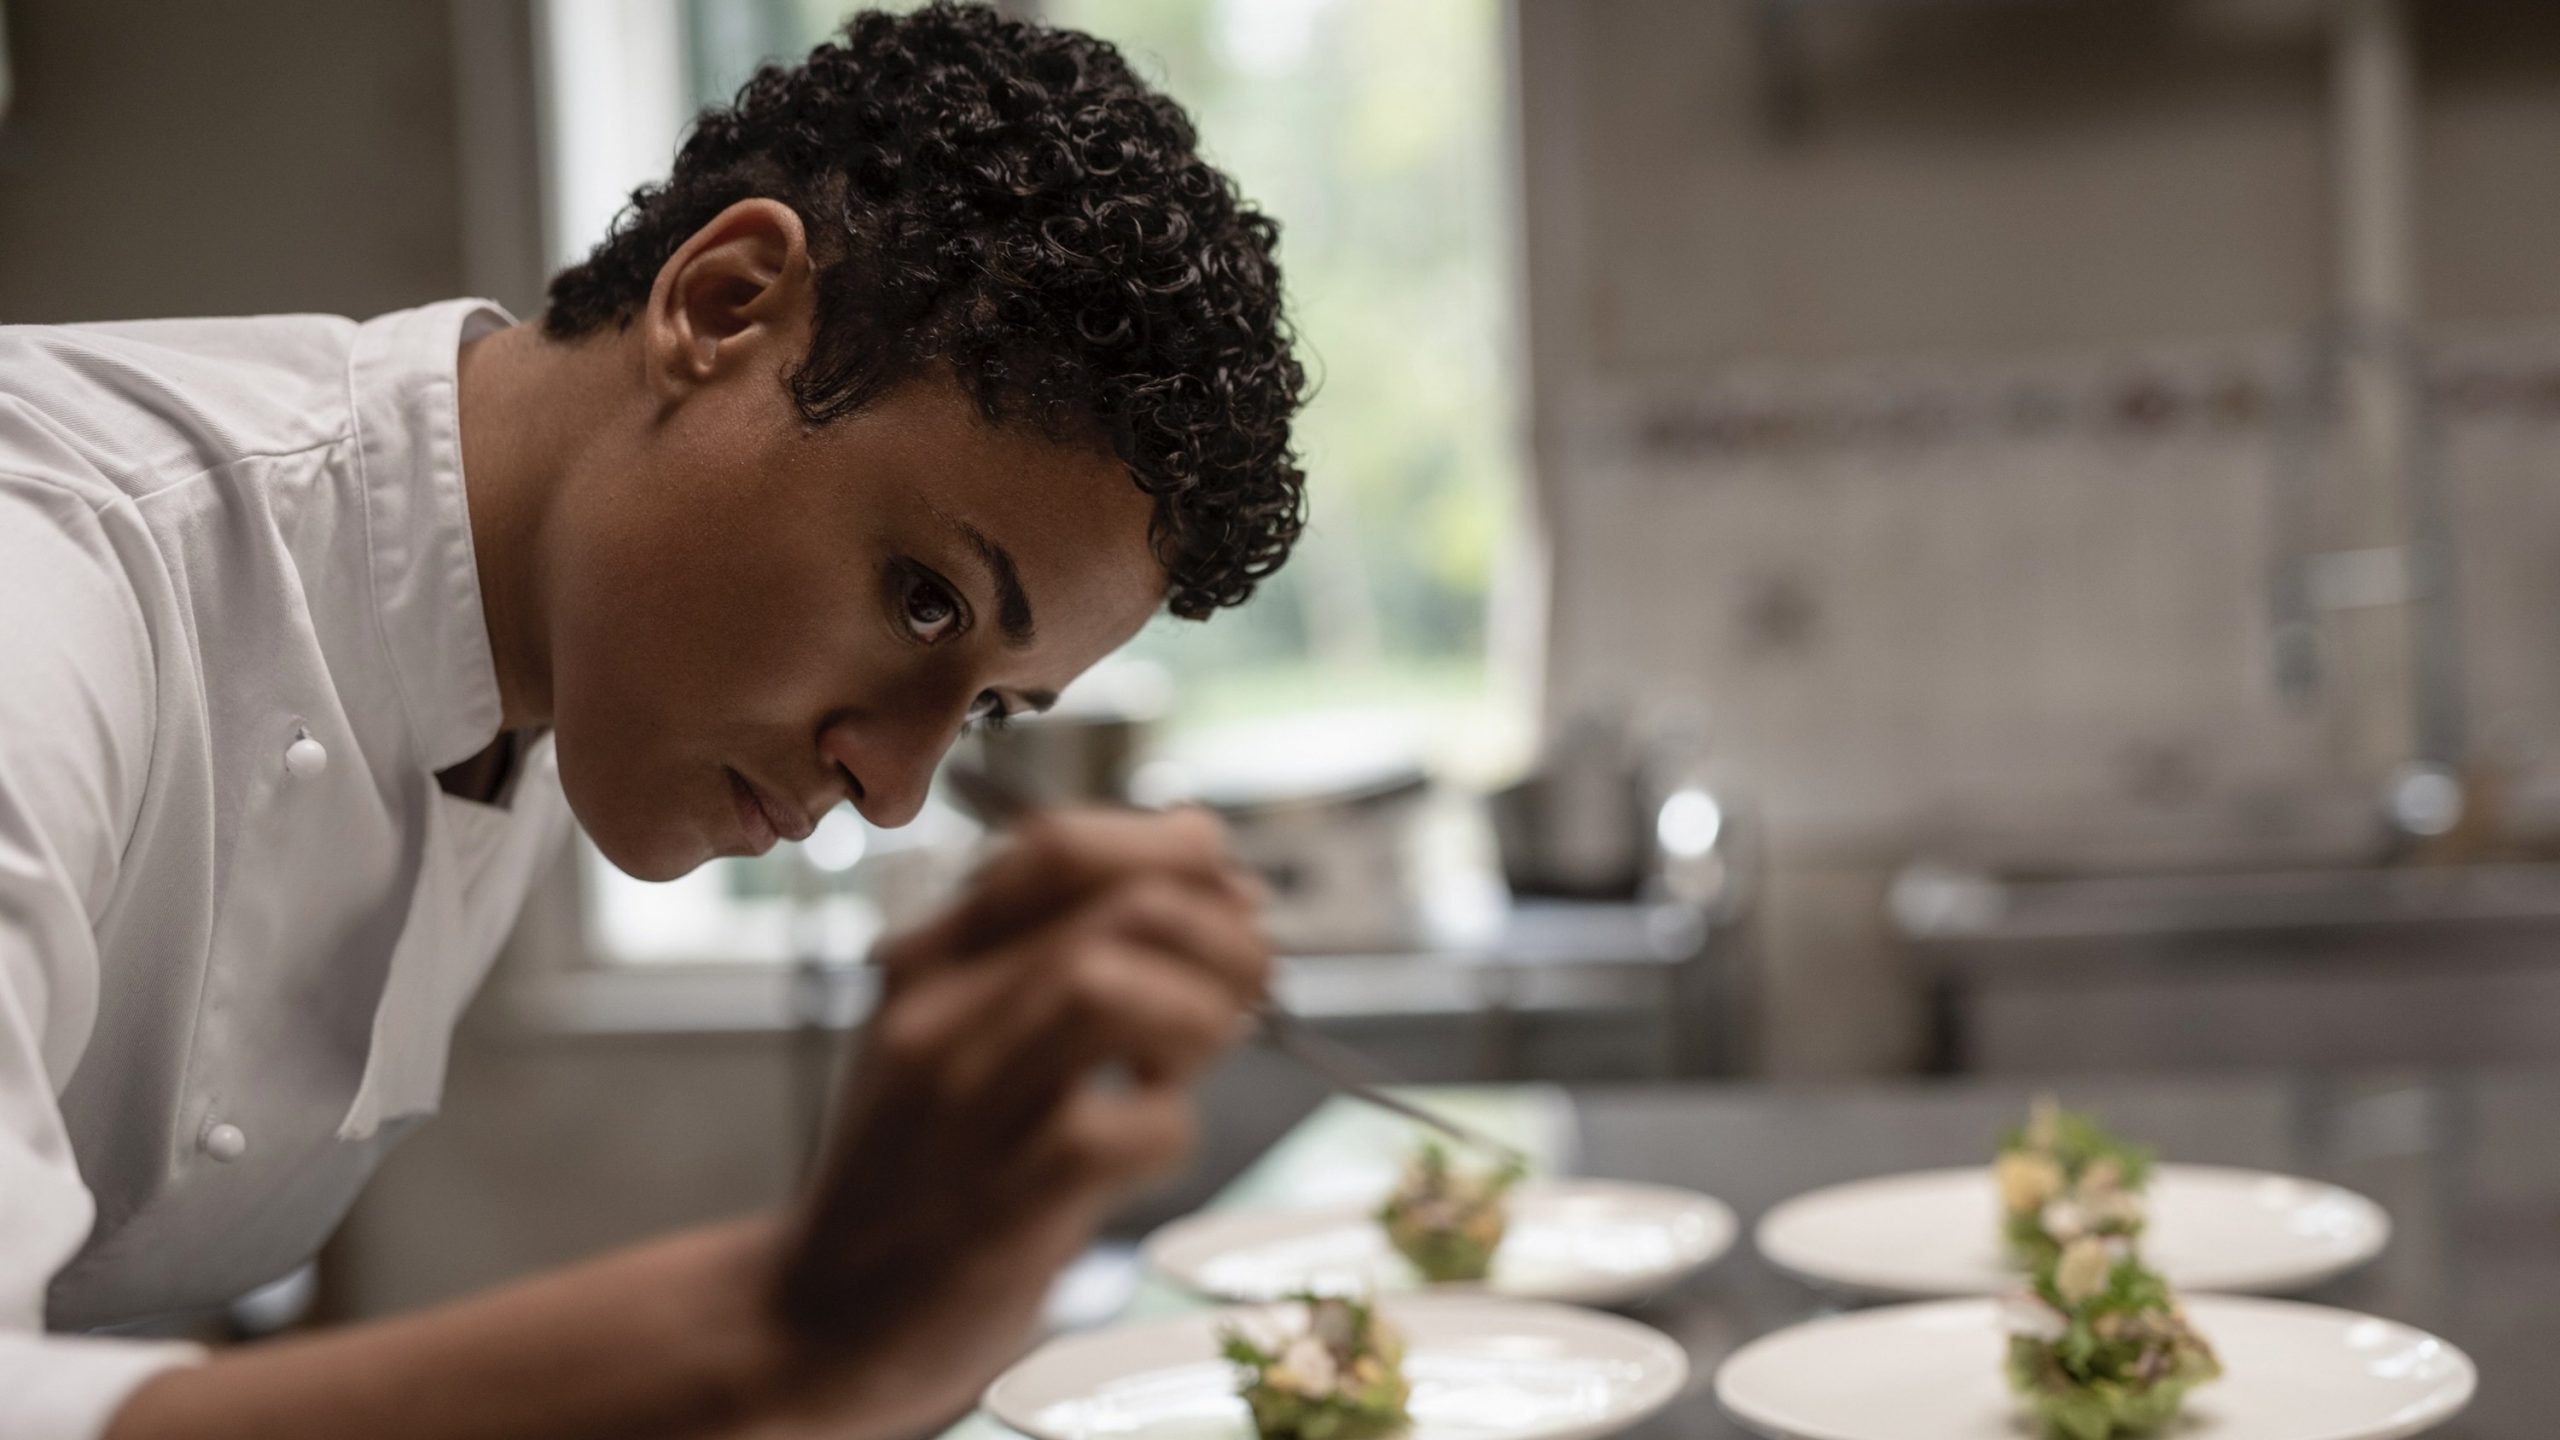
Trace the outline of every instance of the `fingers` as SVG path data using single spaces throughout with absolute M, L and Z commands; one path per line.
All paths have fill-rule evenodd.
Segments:
M 1198 1127 L 1188 1087 L 1243 1031 L 1243 1016 L 1268 987 L 1272 960 L 1259 926 L 1261 888 L 1234 865 L 1215 819 L 1194 813 L 1055 815 L 1036 820 L 984 869 L 958 906 L 877 951 L 885 981 L 837 1112 L 829 1150 L 794 1219 L 794 1274 L 808 1314 L 843 1322 L 846 1296 L 862 1296 L 860 1314 L 895 1313 L 940 1304 L 975 1317 L 1035 1303 L 1045 1277 L 1075 1251 L 1127 1190 L 1170 1171 L 1191 1152 Z
M 1243 1030 L 1243 1011 L 1265 998 L 1272 961 L 1255 914 L 1184 883 L 1151 875 L 1117 885 L 1047 929 L 1010 964 L 1021 969 L 1019 1026 L 1001 1040 L 1070 1071 L 1116 1061 L 1142 1077 L 1189 1078 L 1237 1040 Z
M 998 970 L 957 967 L 930 971 L 922 982 L 885 995 L 862 1029 L 827 1148 L 827 1171 L 844 1170 L 847 1157 L 867 1153 L 874 1169 L 884 1160 L 892 1170 L 929 1153 L 949 1158 L 1015 1138 L 999 1134 L 974 1109 L 982 1082 L 962 1063 L 968 1039 L 987 1030 L 987 1016 L 1002 1006 L 1010 978 Z
M 937 1006 L 964 1004 L 983 1010 L 986 1020 L 970 1038 L 1025 1045 L 1059 1018 L 1052 1013 L 1060 1003 L 1074 1003 L 1081 1026 L 1131 1050 L 1125 1058 L 1156 1065 L 1150 1041 L 1169 1047 L 1176 1059 L 1165 1063 L 1179 1072 L 1191 1032 L 1187 1027 L 1156 1038 L 1147 1032 L 1155 989 L 1172 985 L 1164 1003 L 1202 1009 L 1207 1002 L 1177 975 L 1149 978 L 1156 967 L 1186 970 L 1219 988 L 1226 1012 L 1259 1005 L 1267 993 L 1273 961 L 1255 910 L 1225 889 L 1212 892 L 1184 879 L 1143 873 L 1094 895 L 1038 930 L 962 964 L 925 948 L 936 932 L 920 931 L 902 940 L 901 982 L 884 993 L 883 1008 L 896 1008 L 904 993 L 930 974 L 953 969 L 999 971 L 1003 978 L 960 987 L 934 986 Z M 1129 1026 L 1114 1024 L 1113 1005 L 1130 1001 Z M 1227 1014 L 1216 1044 L 1232 1041 L 1237 1022 Z
M 1206 814 L 1089 813 L 1041 817 L 982 873 L 960 905 L 881 948 L 884 988 L 851 1076 L 840 1134 L 810 1213 L 829 1222 L 888 1202 L 873 1183 L 881 1173 L 942 1176 L 937 1193 L 981 1195 L 993 1209 L 1073 1207 L 1058 1186 L 1109 1189 L 1145 1179 L 1187 1152 L 1192 1124 L 1185 1088 L 1244 1032 L 1244 1013 L 1267 993 L 1272 961 L 1258 922 L 1263 893 L 1228 857 L 1222 827 Z
M 1192 966 L 1227 989 L 1241 1005 L 1258 1005 L 1267 995 L 1273 965 L 1270 947 L 1261 927 L 1259 905 L 1242 903 L 1223 892 L 1213 894 L 1196 885 L 1158 876 L 1146 876 L 1123 883 L 1095 899 L 1083 914 L 1095 932 L 1137 943 Z
M 1041 1115 L 1098 1074 L 1115 1067 L 1141 1083 L 1187 1084 L 1236 1041 L 1243 1031 L 1243 1012 L 1232 990 L 1191 963 L 1116 935 L 1078 937 L 1067 954 L 1025 957 L 1009 966 L 965 967 L 950 983 L 973 983 L 1013 970 L 1000 990 L 986 994 L 975 1022 L 959 1024 L 949 1050 L 937 1059 L 948 1101 L 1000 1133 L 1019 1134 L 1037 1124 Z
M 1058 1111 L 1054 1122 L 1044 1131 L 1040 1160 L 1043 1178 L 1067 1190 L 1108 1197 L 1167 1175 L 1187 1158 L 1197 1141 L 1197 1113 L 1187 1093 L 1174 1086 L 1143 1086 L 1116 1092 L 1084 1090 Z
M 1240 1034 L 1240 1010 L 1231 991 L 1196 966 L 1130 940 L 1087 935 L 1065 957 L 1021 955 L 1005 963 L 935 969 L 881 1008 L 867 1028 L 840 1134 L 811 1209 L 814 1220 L 830 1225 L 878 1198 L 870 1184 L 883 1172 L 977 1177 L 951 1193 L 984 1194 L 1000 1211 L 1022 1201 L 1071 1185 L 1114 1187 L 1136 1182 L 1178 1159 L 1189 1145 L 1187 1086 Z M 1124 1083 L 1099 1083 L 1112 1066 Z
M 1079 1076 L 1113 1064 L 1145 1082 L 1187 1082 L 1237 1041 L 1243 1030 L 1243 1012 L 1233 992 L 1192 965 L 1144 945 L 1115 938 L 1086 943 L 1062 970 L 1064 1001 L 1053 1015 L 1048 1033 L 1032 1035 L 1028 1043 Z

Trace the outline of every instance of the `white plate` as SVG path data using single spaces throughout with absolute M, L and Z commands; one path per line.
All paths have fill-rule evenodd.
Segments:
M 1762 1338 L 1730 1356 L 1716 1375 L 1716 1396 L 1729 1414 L 1775 1440 L 2016 1440 L 2031 1434 L 2001 1374 L 2005 1340 L 1997 1326 L 1996 1301 L 1973 1299 L 1886 1307 L 1814 1321 Z M 2285 1301 L 2194 1296 L 2186 1301 L 2190 1318 L 2221 1355 L 2225 1376 L 2192 1392 L 2176 1440 L 2397 1440 L 2442 1424 L 2466 1407 L 2476 1384 L 2473 1364 L 2458 1348 L 2416 1329 L 2351 1312 Z
M 1585 1440 L 1624 1429 L 1660 1409 L 1686 1381 L 1688 1366 L 1680 1348 L 1658 1332 L 1630 1321 L 1568 1307 L 1496 1298 L 1433 1295 L 1392 1298 L 1381 1309 L 1407 1338 L 1405 1372 L 1413 1387 L 1409 1440 Z M 1070 1335 L 1048 1343 L 1000 1377 L 986 1394 L 985 1405 L 1005 1425 L 1040 1440 L 1252 1440 L 1251 1422 L 1235 1388 L 1234 1368 L 1218 1357 L 1220 1329 L 1233 1324 L 1272 1335 L 1295 1306 L 1230 1308 L 1150 1324 Z
M 1735 1237 L 1738 1222 L 1729 1207 L 1710 1197 L 1672 1188 L 1599 1180 L 1527 1181 L 1511 1197 L 1511 1224 L 1484 1284 L 1434 1287 L 1451 1292 L 1480 1290 L 1522 1298 L 1596 1305 L 1626 1304 L 1659 1291 L 1724 1254 Z M 1331 1207 L 1322 1209 L 1206 1212 L 1175 1221 L 1148 1237 L 1143 1254 L 1153 1270 L 1176 1284 L 1211 1299 L 1256 1302 L 1305 1293 L 1363 1294 L 1415 1289 L 1424 1282 L 1392 1248 L 1368 1207 Z
M 1918 1298 L 1998 1293 L 2017 1284 L 1999 1239 L 1999 1203 L 1989 1166 L 1898 1175 L 1825 1189 L 1792 1199 L 1766 1213 L 1755 1231 L 1755 1244 L 1773 1264 L 1810 1280 L 1879 1296 Z M 2148 1189 L 2149 1220 L 2141 1246 L 2145 1259 L 2178 1289 L 2196 1292 L 2286 1293 L 2308 1288 L 2373 1259 L 2389 1241 L 2390 1218 L 2374 1201 L 2333 1185 L 2256 1171 L 2185 1165 L 2157 1166 Z

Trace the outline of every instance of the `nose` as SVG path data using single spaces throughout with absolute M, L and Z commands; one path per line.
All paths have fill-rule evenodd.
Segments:
M 857 811 L 872 825 L 894 829 L 912 822 L 920 812 L 939 762 L 958 735 L 958 723 L 937 723 L 937 719 L 895 720 L 882 716 L 838 718 L 821 730 L 820 747 L 823 758 L 849 776 L 850 798 Z

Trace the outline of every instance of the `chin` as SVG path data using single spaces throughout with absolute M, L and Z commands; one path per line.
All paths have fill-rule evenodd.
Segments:
M 588 804 L 569 773 L 563 770 L 563 787 L 572 812 L 583 831 L 607 861 L 632 878 L 652 882 L 673 881 L 693 871 L 717 853 L 696 828 L 673 816 L 630 813 L 626 808 Z
M 616 868 L 636 879 L 651 882 L 671 881 L 687 875 L 713 856 L 710 851 L 696 843 L 643 846 L 636 849 L 622 849 L 598 841 L 598 848 Z

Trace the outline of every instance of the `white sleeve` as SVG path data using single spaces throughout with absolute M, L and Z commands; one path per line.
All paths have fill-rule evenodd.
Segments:
M 0 1435 L 12 1440 L 96 1440 L 136 1385 L 168 1366 L 202 1358 L 197 1347 L 48 1335 L 43 1330 L 47 1285 L 87 1239 L 95 1207 L 78 1171 L 56 1095 L 86 1043 L 98 1009 L 99 957 L 92 925 L 112 887 L 149 763 L 152 684 L 149 638 L 96 517 L 79 498 L 51 485 L 0 475 Z

